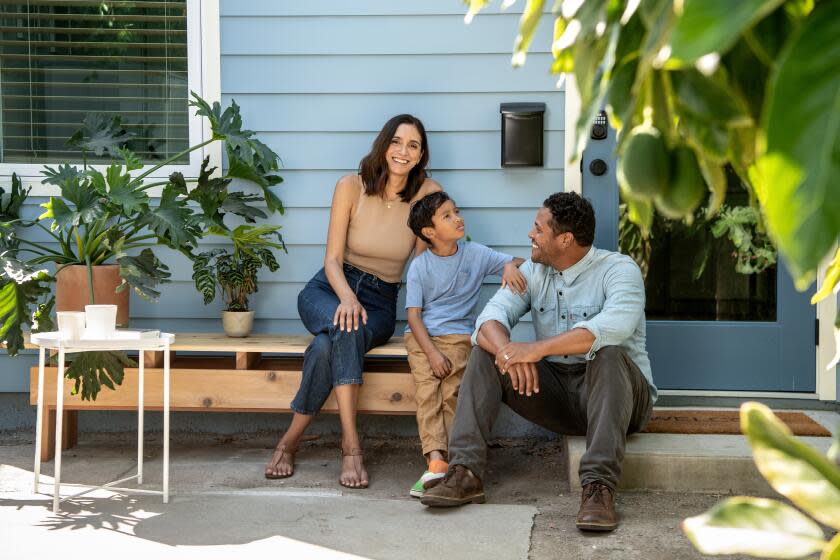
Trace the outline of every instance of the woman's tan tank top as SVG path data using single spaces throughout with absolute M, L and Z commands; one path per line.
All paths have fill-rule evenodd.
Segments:
M 374 275 L 387 282 L 395 283 L 400 282 L 404 267 L 415 245 L 416 237 L 407 224 L 410 204 L 399 199 L 388 203 L 378 196 L 366 196 L 359 177 L 360 194 L 349 223 L 344 257 L 344 261 L 363 271 Z M 431 190 L 427 187 L 421 189 L 411 202 L 424 196 Z

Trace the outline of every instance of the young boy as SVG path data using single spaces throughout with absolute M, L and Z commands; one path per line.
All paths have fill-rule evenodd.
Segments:
M 464 242 L 464 222 L 457 207 L 445 192 L 435 192 L 414 203 L 410 211 L 408 225 L 417 236 L 431 247 L 412 261 L 407 274 L 406 306 L 408 323 L 405 339 L 409 362 L 416 384 L 417 419 L 423 452 L 429 467 L 409 492 L 413 497 L 423 497 L 423 482 L 444 476 L 448 468 L 447 455 L 449 432 L 454 416 L 459 386 L 472 348 L 470 337 L 474 329 L 479 291 L 485 276 L 502 274 L 502 287 L 508 286 L 514 291 L 523 292 L 526 286 L 524 277 L 517 268 L 525 260 L 500 253 L 478 243 Z

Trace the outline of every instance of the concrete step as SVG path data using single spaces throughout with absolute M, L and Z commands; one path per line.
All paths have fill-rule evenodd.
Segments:
M 764 480 L 754 464 L 750 446 L 743 435 L 707 435 L 653 434 L 644 433 L 631 435 L 628 439 L 619 489 L 682 492 L 730 493 L 758 495 L 771 495 L 775 493 Z M 578 472 L 581 457 L 586 449 L 585 437 L 567 437 L 566 441 L 571 491 L 577 491 L 580 487 Z M 832 412 L 819 412 L 815 413 L 808 411 L 809 415 L 834 433 L 840 423 L 840 415 Z M 824 453 L 828 451 L 833 438 L 823 437 L 800 437 L 802 441 Z

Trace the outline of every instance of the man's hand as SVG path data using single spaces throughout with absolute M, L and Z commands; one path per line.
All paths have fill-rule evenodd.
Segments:
M 434 350 L 428 357 L 431 368 L 433 373 L 437 378 L 442 379 L 451 374 L 452 368 L 452 362 L 438 350 Z
M 511 261 L 504 265 L 501 283 L 502 288 L 508 287 L 515 294 L 519 295 L 525 292 L 527 285 L 526 278 L 515 264 Z
M 495 356 L 495 361 L 498 368 L 504 373 L 514 364 L 523 363 L 534 363 L 538 362 L 545 357 L 541 351 L 538 343 L 525 343 L 509 342 L 498 349 Z
M 537 368 L 535 363 L 518 363 L 511 366 L 506 372 L 510 377 L 513 389 L 521 395 L 532 396 L 532 394 L 539 393 L 539 377 Z

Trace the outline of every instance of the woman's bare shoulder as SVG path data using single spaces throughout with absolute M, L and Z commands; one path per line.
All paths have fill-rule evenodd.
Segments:
M 356 200 L 359 196 L 362 188 L 362 184 L 360 176 L 356 174 L 350 174 L 342 176 L 337 182 L 334 193 L 334 197 L 345 198 L 352 200 Z

